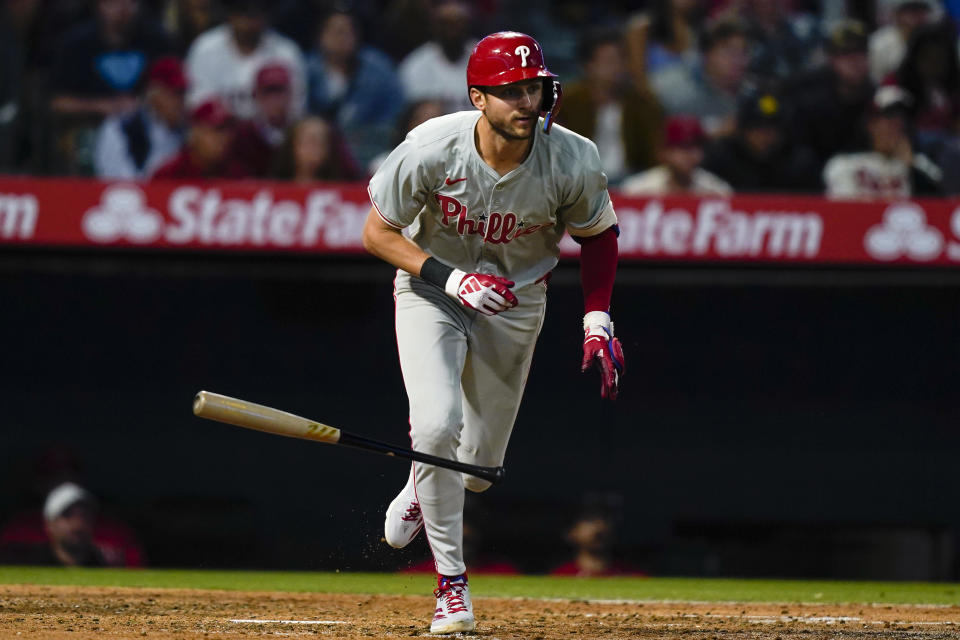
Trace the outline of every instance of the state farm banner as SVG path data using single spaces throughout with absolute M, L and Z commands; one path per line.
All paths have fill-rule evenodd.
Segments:
M 54 247 L 129 247 L 323 253 L 362 253 L 361 232 L 370 205 L 364 184 L 329 184 L 307 187 L 271 182 L 147 183 L 106 183 L 92 180 L 0 178 L 0 244 Z M 620 222 L 620 251 L 622 260 L 726 262 L 960 265 L 960 201 L 930 199 L 894 202 L 840 202 L 811 197 L 775 196 L 739 196 L 731 198 L 629 198 L 611 193 Z M 561 246 L 564 255 L 577 255 L 577 245 L 567 236 Z

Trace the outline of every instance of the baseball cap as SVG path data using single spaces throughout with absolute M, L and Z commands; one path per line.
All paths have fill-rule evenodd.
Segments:
M 664 146 L 698 146 L 703 142 L 705 135 L 698 118 L 692 116 L 680 115 L 676 115 L 668 118 L 665 125 L 664 134 Z
M 72 482 L 66 482 L 59 485 L 50 492 L 46 499 L 43 510 L 43 514 L 46 521 L 51 521 L 59 517 L 68 509 L 78 503 L 83 502 L 91 504 L 95 504 L 95 498 L 87 490 Z
M 180 92 L 186 91 L 187 87 L 187 82 L 182 63 L 179 58 L 172 56 L 164 56 L 157 59 L 150 68 L 148 74 L 148 82 L 153 83 L 155 82 L 163 85 L 169 89 Z
M 779 98 L 771 92 L 759 92 L 742 98 L 738 106 L 737 119 L 740 126 L 762 126 L 766 125 L 777 126 L 783 121 L 783 109 Z
M 289 88 L 291 83 L 291 78 L 289 69 L 284 65 L 280 63 L 268 63 L 261 67 L 256 74 L 255 83 L 256 90 L 283 89 Z
M 873 115 L 885 115 L 905 111 L 911 106 L 913 101 L 910 93 L 898 86 L 894 85 L 883 85 L 878 88 L 875 93 L 872 101 L 870 110 Z
M 212 97 L 204 100 L 194 107 L 190 115 L 191 122 L 196 125 L 206 125 L 214 127 L 219 127 L 231 123 L 234 119 L 233 115 L 220 98 L 216 97 Z
M 866 53 L 868 49 L 868 32 L 866 27 L 862 22 L 854 20 L 843 20 L 831 29 L 826 44 L 826 48 L 829 54 L 839 55 L 853 53 Z

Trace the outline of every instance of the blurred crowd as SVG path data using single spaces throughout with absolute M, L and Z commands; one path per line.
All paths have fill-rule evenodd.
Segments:
M 936 0 L 694 0 L 548 1 L 354 0 L 4 0 L 0 25 L 0 171 L 7 174 L 96 176 L 107 179 L 262 178 L 299 181 L 363 181 L 410 129 L 428 118 L 469 107 L 465 82 L 466 61 L 478 37 L 503 28 L 525 31 L 541 41 L 547 63 L 565 84 L 560 123 L 596 142 L 610 184 L 629 194 L 791 192 L 854 198 L 948 195 L 960 192 L 960 2 Z

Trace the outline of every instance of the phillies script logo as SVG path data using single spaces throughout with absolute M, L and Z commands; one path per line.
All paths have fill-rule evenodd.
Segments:
M 506 244 L 521 236 L 528 235 L 555 225 L 551 222 L 527 226 L 523 219 L 518 219 L 515 213 L 509 212 L 505 213 L 493 212 L 488 216 L 482 213 L 475 218 L 468 218 L 468 208 L 455 198 L 437 193 L 435 197 L 439 204 L 441 212 L 441 221 L 444 226 L 449 226 L 452 219 L 456 219 L 457 232 L 461 235 L 479 235 L 484 242 L 495 244 Z

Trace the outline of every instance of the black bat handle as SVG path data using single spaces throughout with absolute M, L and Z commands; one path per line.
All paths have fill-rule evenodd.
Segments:
M 505 472 L 504 467 L 485 467 L 461 462 L 440 457 L 357 435 L 341 430 L 338 444 L 361 449 L 378 452 L 393 456 L 412 460 L 469 474 L 495 484 L 499 483 L 504 478 Z

